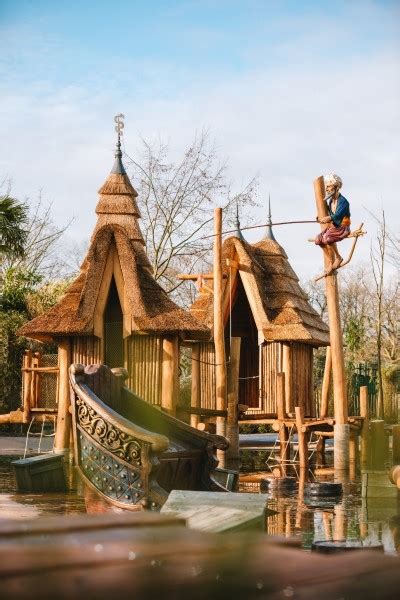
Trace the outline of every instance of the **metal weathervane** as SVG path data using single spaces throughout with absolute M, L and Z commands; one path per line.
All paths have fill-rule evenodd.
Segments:
M 123 133 L 124 124 L 123 120 L 125 117 L 125 115 L 121 113 L 119 114 L 117 114 L 114 118 L 115 123 L 116 123 L 115 130 L 117 133 L 119 138 Z

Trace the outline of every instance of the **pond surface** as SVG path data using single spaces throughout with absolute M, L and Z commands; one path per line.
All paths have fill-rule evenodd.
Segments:
M 362 497 L 362 475 L 358 472 L 352 472 L 352 478 L 341 478 L 343 493 L 340 497 L 313 497 L 307 494 L 307 483 L 303 480 L 299 470 L 292 466 L 286 468 L 286 476 L 296 478 L 295 490 L 273 489 L 265 493 L 269 508 L 278 513 L 267 518 L 267 534 L 300 539 L 303 549 L 311 549 L 312 542 L 338 540 L 348 540 L 349 544 L 358 543 L 367 546 L 382 544 L 385 552 L 391 554 L 400 553 L 400 509 L 399 498 L 394 486 L 383 487 L 377 491 L 378 497 Z M 260 485 L 263 479 L 270 478 L 277 474 L 277 466 L 266 467 L 270 450 L 246 450 L 242 453 L 242 472 L 240 478 L 240 491 L 260 493 Z M 307 482 L 336 482 L 331 466 L 333 454 L 327 453 L 327 464 L 324 469 L 310 469 Z M 390 481 L 386 472 L 382 474 L 383 481 Z
M 297 538 L 304 549 L 310 549 L 313 542 L 323 540 L 355 540 L 362 541 L 363 545 L 383 544 L 385 552 L 392 554 L 400 552 L 400 509 L 397 497 L 361 498 L 361 478 L 358 474 L 354 479 L 342 481 L 343 495 L 337 498 L 309 498 L 302 490 L 302 482 L 295 484 L 295 489 L 286 491 L 272 490 L 265 495 L 269 508 L 277 512 L 267 518 L 267 534 Z M 96 499 L 85 493 L 74 468 L 69 468 L 70 489 L 69 493 L 42 494 L 18 493 L 11 461 L 17 457 L 0 457 L 0 519 L 28 519 L 45 516 L 95 512 L 107 510 L 103 504 L 96 503 Z M 265 451 L 252 451 L 246 450 L 242 457 L 244 469 L 240 478 L 240 491 L 247 492 L 260 493 L 260 482 L 273 474 L 265 464 Z M 309 473 L 309 480 L 333 481 L 333 475 L 328 471 L 322 474 Z M 295 470 L 286 475 L 296 476 Z

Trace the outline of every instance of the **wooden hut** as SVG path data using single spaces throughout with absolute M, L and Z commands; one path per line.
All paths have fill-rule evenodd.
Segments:
M 22 327 L 19 334 L 41 341 L 56 341 L 59 351 L 58 417 L 56 439 L 56 449 L 60 451 L 69 447 L 69 393 L 68 366 L 73 363 L 87 364 L 103 363 L 111 367 L 125 367 L 129 375 L 127 386 L 138 395 L 174 414 L 178 391 L 179 345 L 180 340 L 201 340 L 209 338 L 209 329 L 190 314 L 177 306 L 154 279 L 139 224 L 140 213 L 136 202 L 137 194 L 124 169 L 119 139 L 113 169 L 100 190 L 96 212 L 98 217 L 89 248 L 78 275 L 58 304 Z
M 258 422 L 266 422 L 277 417 L 277 373 L 285 372 L 285 407 L 287 413 L 293 413 L 295 406 L 303 407 L 305 416 L 315 416 L 315 409 L 313 387 L 313 348 L 329 345 L 329 329 L 310 305 L 284 250 L 276 240 L 270 224 L 263 240 L 254 244 L 245 241 L 238 226 L 237 234 L 224 240 L 222 251 L 224 280 L 223 289 L 223 305 L 226 351 L 228 362 L 230 354 L 231 338 L 241 338 L 239 370 L 238 403 L 247 406 L 243 419 Z M 202 408 L 215 409 L 215 363 L 213 341 L 199 343 L 197 355 L 200 367 L 194 369 L 193 388 L 200 397 L 198 403 Z M 213 329 L 213 297 L 209 288 L 204 287 L 190 309 L 198 321 Z

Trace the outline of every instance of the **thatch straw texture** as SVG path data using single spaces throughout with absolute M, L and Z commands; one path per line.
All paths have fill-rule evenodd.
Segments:
M 286 254 L 282 247 L 275 241 L 267 239 L 252 245 L 235 237 L 230 237 L 223 242 L 223 263 L 224 273 L 229 275 L 229 269 L 226 265 L 226 259 L 236 260 L 241 266 L 239 273 L 251 306 L 257 327 L 263 334 L 266 341 L 295 341 L 309 343 L 316 346 L 329 344 L 329 329 L 309 303 L 306 295 L 300 286 L 297 276 L 290 265 Z M 202 293 L 192 306 L 191 311 L 198 320 L 212 328 L 213 322 L 212 294 Z M 224 296 L 226 301 L 229 294 L 229 276 L 224 282 Z
M 128 318 L 130 332 L 152 333 L 158 335 L 179 335 L 183 338 L 196 340 L 209 339 L 210 331 L 206 326 L 200 323 L 188 312 L 178 307 L 154 279 L 150 262 L 145 252 L 143 239 L 137 219 L 140 215 L 135 200 L 137 195 L 126 174 L 112 173 L 99 191 L 101 197 L 95 211 L 100 215 L 92 237 L 88 253 L 82 264 L 80 274 L 67 290 L 65 294 L 58 304 L 45 313 L 26 324 L 19 330 L 19 334 L 37 339 L 47 339 L 59 336 L 80 335 L 93 335 L 95 312 L 110 253 L 116 258 L 122 274 L 124 290 L 124 321 Z

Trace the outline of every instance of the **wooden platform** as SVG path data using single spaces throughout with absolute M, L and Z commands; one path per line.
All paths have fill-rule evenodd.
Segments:
M 199 492 L 174 490 L 170 494 L 168 500 L 161 509 L 161 513 L 171 515 L 185 519 L 189 528 L 204 531 L 216 533 L 227 532 L 235 532 L 249 530 L 265 531 L 265 519 L 268 514 L 275 514 L 275 512 L 266 509 L 266 497 L 258 494 L 240 493 Z
M 398 597 L 400 586 L 400 559 L 366 551 L 362 556 L 356 552 L 328 557 L 308 553 L 274 541 L 260 533 L 214 535 L 185 528 L 183 521 L 145 512 L 133 514 L 125 513 L 97 516 L 52 517 L 20 522 L 0 521 L 0 596 L 6 600 L 68 600 L 75 598 L 103 600 L 128 598 L 143 599 L 160 597 L 164 600 L 216 598 L 228 598 L 280 600 L 292 596 L 298 600 L 336 600 L 341 597 L 356 600 L 387 600 Z

